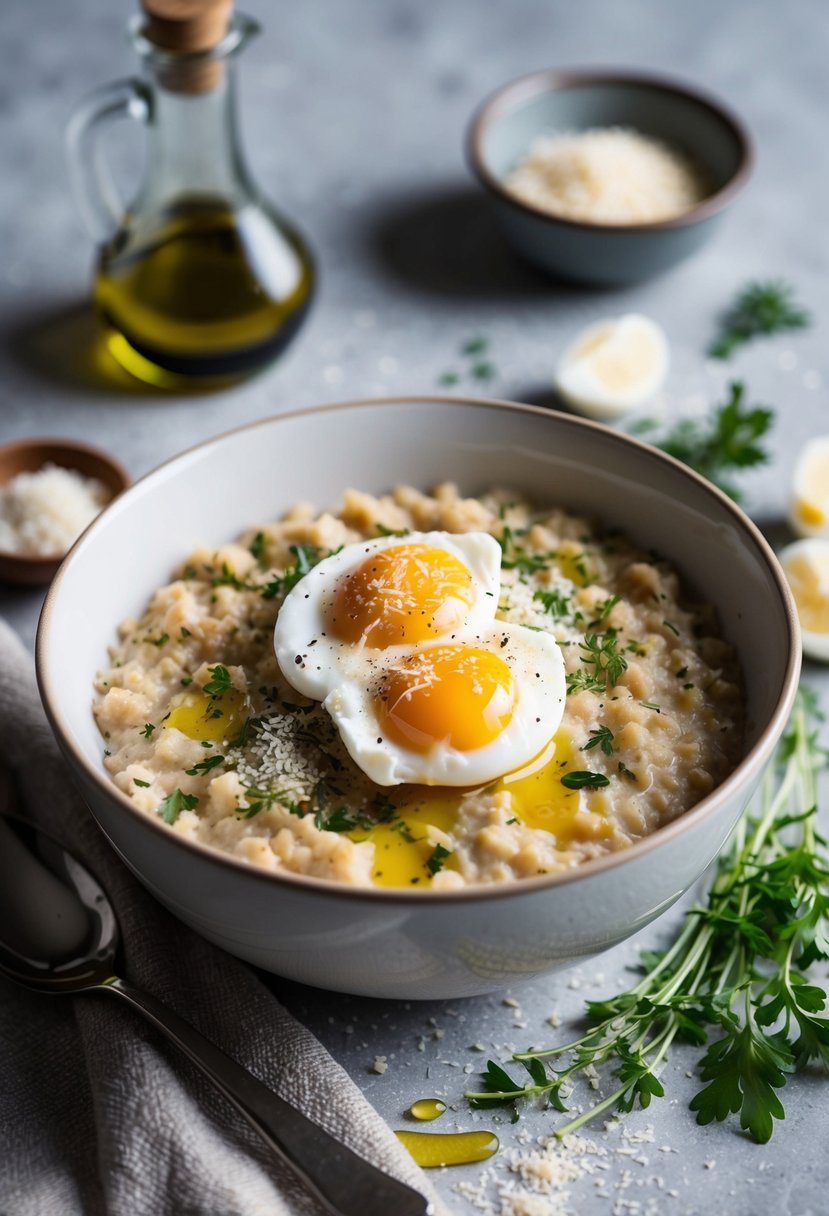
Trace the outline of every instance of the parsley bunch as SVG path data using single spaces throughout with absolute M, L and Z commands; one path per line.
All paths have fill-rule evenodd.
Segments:
M 769 336 L 779 332 L 807 328 L 811 322 L 810 314 L 794 302 L 792 287 L 780 280 L 751 282 L 740 293 L 723 318 L 719 332 L 707 351 L 711 357 L 723 360 L 729 359 L 736 349 L 743 344 L 761 336 Z
M 758 803 L 742 818 L 729 851 L 721 857 L 706 901 L 687 912 L 680 933 L 666 952 L 642 954 L 644 976 L 637 985 L 606 1000 L 586 1003 L 592 1028 L 579 1039 L 561 1046 L 515 1054 L 530 1076 L 528 1084 L 517 1083 L 501 1065 L 489 1061 L 479 1090 L 465 1095 L 476 1106 L 515 1102 L 519 1098 L 540 1094 L 557 1111 L 565 1111 L 563 1085 L 590 1066 L 609 1065 L 617 1081 L 612 1093 L 556 1131 L 562 1137 L 614 1105 L 625 1112 L 665 1094 L 657 1073 L 675 1038 L 705 1049 L 698 1065 L 703 1086 L 690 1103 L 701 1125 L 739 1113 L 740 1126 L 761 1144 L 770 1139 L 775 1120 L 785 1117 L 780 1095 L 788 1077 L 814 1060 L 829 1064 L 829 1020 L 824 1014 L 827 994 L 806 975 L 809 965 L 829 958 L 829 848 L 816 829 L 816 772 L 827 764 L 827 752 L 818 745 L 814 725 L 819 715 L 813 698 L 802 690 L 788 729 L 766 774 Z M 549 1071 L 543 1060 L 569 1056 L 569 1064 Z

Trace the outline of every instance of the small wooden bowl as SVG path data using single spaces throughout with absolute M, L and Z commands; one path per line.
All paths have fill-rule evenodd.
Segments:
M 0 487 L 4 486 L 20 473 L 37 471 L 48 463 L 78 472 L 84 476 L 97 478 L 110 490 L 113 499 L 129 486 L 131 480 L 125 468 L 114 458 L 101 450 L 80 442 L 54 438 L 21 439 L 0 445 Z M 10 552 L 0 549 L 0 581 L 19 585 L 40 586 L 49 584 L 66 554 L 36 555 Z

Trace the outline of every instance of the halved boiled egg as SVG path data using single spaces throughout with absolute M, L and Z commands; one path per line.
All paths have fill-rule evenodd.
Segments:
M 801 625 L 803 653 L 815 659 L 829 662 L 829 539 L 815 538 L 798 541 L 781 551 L 779 558 L 794 597 Z
M 829 537 L 829 435 L 812 438 L 803 447 L 794 470 L 789 516 L 793 528 L 800 536 L 818 536 Z
M 585 416 L 598 420 L 613 419 L 645 404 L 658 392 L 666 379 L 669 363 L 669 347 L 664 331 L 654 321 L 640 314 L 633 313 L 603 320 L 582 331 L 565 351 L 559 363 L 554 383 L 556 390 L 566 403 Z
M 354 761 L 377 784 L 386 786 L 404 783 L 470 785 L 489 781 L 527 762 L 543 748 L 559 726 L 565 701 L 564 662 L 553 636 L 496 621 L 501 549 L 493 537 L 482 532 L 457 535 L 433 532 L 356 543 L 323 560 L 290 591 L 278 616 L 275 633 L 276 656 L 286 680 L 299 691 L 324 703 Z

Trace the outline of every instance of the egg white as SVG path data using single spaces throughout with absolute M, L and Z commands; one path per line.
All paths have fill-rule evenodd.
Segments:
M 384 736 L 374 699 L 378 678 L 376 670 L 367 680 L 356 677 L 344 682 L 328 695 L 322 704 L 335 723 L 348 752 L 360 768 L 378 785 L 389 786 L 406 783 L 430 785 L 472 786 L 488 782 L 523 765 L 539 753 L 556 732 L 563 714 L 566 695 L 564 662 L 560 649 L 552 635 L 505 622 L 494 622 L 484 630 L 465 636 L 468 645 L 492 651 L 508 664 L 517 687 L 517 698 L 511 719 L 495 739 L 475 750 L 457 750 L 444 740 L 436 742 L 427 752 L 409 749 Z
M 501 549 L 496 539 L 488 533 L 413 532 L 401 537 L 382 537 L 356 542 L 320 561 L 289 592 L 278 614 L 274 635 L 276 658 L 284 677 L 297 691 L 310 698 L 322 701 L 347 678 L 353 677 L 363 684 L 367 683 L 385 657 L 409 653 L 412 644 L 401 644 L 380 650 L 341 641 L 327 634 L 327 611 L 343 577 L 374 553 L 394 547 L 419 544 L 446 551 L 464 564 L 472 576 L 474 599 L 467 611 L 463 627 L 474 631 L 494 619 L 499 597 Z M 436 635 L 434 642 L 445 640 Z

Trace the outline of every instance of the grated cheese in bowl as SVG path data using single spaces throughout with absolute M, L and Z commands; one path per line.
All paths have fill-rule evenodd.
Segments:
M 619 226 L 665 221 L 693 209 L 707 194 L 706 184 L 702 175 L 681 152 L 658 140 L 622 126 L 540 136 L 532 145 L 526 158 L 509 175 L 503 184 L 517 199 L 554 216 L 581 222 Z
M 113 494 L 99 479 L 84 476 L 74 470 L 47 463 L 35 472 L 20 472 L 0 489 L 0 550 L 10 553 L 37 556 L 52 556 L 64 554 L 81 533 L 110 500 Z

